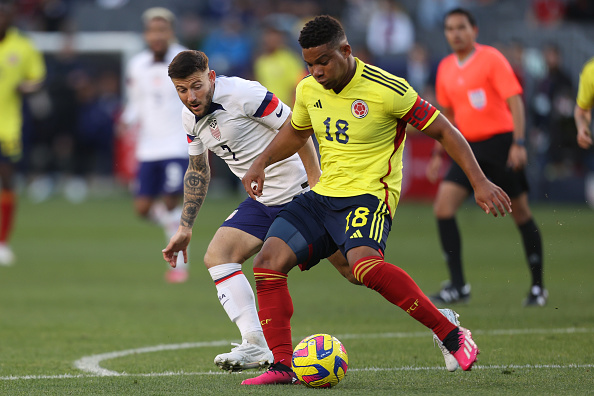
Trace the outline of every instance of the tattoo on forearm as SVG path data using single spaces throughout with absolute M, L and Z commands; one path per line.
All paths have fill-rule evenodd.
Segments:
M 190 156 L 190 162 L 184 178 L 184 200 L 180 224 L 185 227 L 192 227 L 206 195 L 210 179 L 210 169 L 207 160 L 207 152 L 197 156 Z

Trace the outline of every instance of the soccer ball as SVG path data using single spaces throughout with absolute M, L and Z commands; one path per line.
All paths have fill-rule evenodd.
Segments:
M 303 339 L 295 348 L 292 357 L 292 367 L 299 380 L 308 387 L 315 387 L 328 388 L 336 385 L 339 381 L 343 379 L 346 373 L 348 365 L 348 356 L 346 350 L 341 342 L 337 338 L 327 334 L 314 334 Z

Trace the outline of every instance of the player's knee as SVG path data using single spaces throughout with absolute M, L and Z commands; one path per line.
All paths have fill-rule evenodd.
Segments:
M 208 250 L 207 251 L 204 256 L 204 263 L 207 269 L 214 267 L 221 262 L 218 262 L 215 256 Z
M 358 280 L 357 279 L 352 272 L 352 271 L 349 270 L 348 273 L 342 275 L 351 283 L 355 285 L 363 285 L 363 283 Z

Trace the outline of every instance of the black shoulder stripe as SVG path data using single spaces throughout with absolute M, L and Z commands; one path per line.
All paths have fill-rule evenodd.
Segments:
M 380 78 L 385 81 L 388 82 L 392 83 L 402 89 L 406 92 L 407 90 L 407 86 L 401 82 L 393 78 L 391 78 L 382 73 L 379 69 L 368 67 L 368 65 L 365 65 L 364 70 L 364 72 L 367 72 L 377 78 Z
M 384 86 L 394 91 L 399 94 L 399 95 L 404 96 L 405 92 L 392 85 L 385 82 L 383 82 L 377 79 L 367 75 L 363 72 L 362 77 L 364 78 Z

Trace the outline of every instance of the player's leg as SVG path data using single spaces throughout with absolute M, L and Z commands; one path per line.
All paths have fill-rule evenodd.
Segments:
M 231 352 L 217 355 L 214 360 L 215 364 L 224 370 L 237 371 L 246 369 L 266 367 L 273 363 L 273 356 L 266 342 L 259 319 L 251 285 L 242 271 L 242 264 L 249 258 L 258 252 L 263 244 L 262 240 L 240 229 L 229 227 L 221 227 L 215 234 L 208 247 L 204 260 L 206 266 L 215 284 L 218 299 L 231 321 L 237 325 L 241 335 L 242 343 L 233 348 Z
M 339 272 L 342 275 L 350 282 L 356 285 L 362 285 L 362 283 L 357 280 L 354 276 L 347 260 L 341 252 L 338 250 L 333 254 L 327 258 L 331 263 Z
M 540 231 L 533 218 L 529 205 L 527 192 L 524 192 L 516 197 L 511 198 L 513 211 L 511 213 L 515 223 L 520 232 L 532 280 L 531 287 L 527 297 L 524 301 L 524 306 L 543 306 L 547 303 L 548 291 L 544 288 L 543 279 L 543 262 L 542 243 Z
M 296 383 L 296 377 L 291 368 L 291 361 L 293 349 L 290 322 L 293 312 L 293 305 L 287 283 L 288 272 L 299 264 L 302 269 L 307 269 L 336 251 L 337 247 L 327 237 L 322 220 L 323 214 L 315 211 L 315 202 L 312 198 L 314 194 L 312 191 L 294 198 L 276 218 L 269 230 L 265 243 L 254 261 L 254 272 L 259 310 L 259 318 L 268 344 L 274 355 L 274 364 L 263 374 L 243 381 L 242 385 L 287 384 Z
M 442 251 L 446 261 L 450 275 L 450 281 L 445 283 L 440 291 L 431 296 L 431 300 L 436 304 L 446 304 L 467 301 L 470 295 L 470 287 L 465 280 L 462 263 L 461 240 L 459 229 L 455 216 L 459 208 L 469 195 L 471 191 L 463 185 L 449 180 L 445 180 L 440 183 L 434 205 L 434 214 L 437 220 L 438 230 Z
M 3 140 L 0 143 L 0 207 L 0 265 L 8 266 L 14 264 L 15 257 L 8 243 L 13 227 L 16 211 L 17 197 L 14 188 L 14 165 L 21 157 L 22 151 L 20 139 L 14 140 Z
M 13 226 L 16 209 L 16 195 L 13 188 L 13 164 L 9 162 L 0 162 L 0 181 L 1 185 L 0 196 L 0 265 L 8 266 L 14 264 L 15 257 L 9 245 L 9 239 Z
M 188 166 L 188 158 L 183 159 L 171 159 L 159 161 L 160 165 L 158 169 L 160 183 L 159 187 L 162 201 L 164 205 L 164 210 L 161 216 L 161 222 L 167 241 L 177 232 L 179 225 L 182 211 L 183 191 L 183 181 L 186 170 Z M 189 261 L 185 263 L 183 254 L 178 252 L 176 267 L 174 268 L 169 267 L 166 276 L 167 281 L 171 283 L 181 283 L 186 281 L 188 277 Z
M 415 319 L 433 331 L 446 347 L 456 358 L 463 369 L 468 370 L 475 361 L 478 350 L 468 331 L 455 325 L 438 310 L 408 274 L 400 268 L 385 261 L 383 255 L 392 220 L 385 203 L 370 195 L 357 197 L 356 205 L 335 211 L 333 215 L 334 224 L 328 231 L 346 253 L 347 259 L 357 280 L 367 287 L 380 293 L 386 300 L 399 307 Z M 460 346 L 460 341 L 466 342 L 469 347 L 468 357 Z
M 247 368 L 263 367 L 273 362 L 273 356 L 266 343 L 257 313 L 253 291 L 247 279 L 241 270 L 241 265 L 250 257 L 259 251 L 274 219 L 283 206 L 266 206 L 247 197 L 238 207 L 223 223 L 213 238 L 207 250 L 205 257 L 205 263 L 215 283 L 219 300 L 229 317 L 238 327 L 242 336 L 242 343 L 235 348 L 231 352 L 218 355 L 215 359 L 215 364 L 226 370 L 239 370 Z

